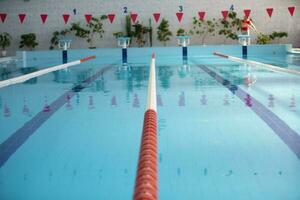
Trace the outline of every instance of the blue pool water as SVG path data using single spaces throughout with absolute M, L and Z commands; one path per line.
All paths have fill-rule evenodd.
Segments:
M 96 54 L 98 58 L 90 62 L 36 78 L 24 83 L 0 89 L 0 199 L 34 200 L 39 199 L 132 199 L 145 106 L 150 57 L 154 50 L 157 54 L 156 76 L 157 74 L 159 199 L 164 199 L 251 200 L 295 200 L 300 199 L 299 187 L 300 183 L 300 77 L 289 74 L 273 72 L 254 66 L 248 66 L 212 56 L 211 51 L 217 51 L 239 56 L 238 47 L 191 47 L 188 65 L 183 65 L 180 54 L 181 48 L 129 49 L 129 64 L 125 67 L 120 64 L 120 49 L 94 50 L 73 50 L 70 54 L 70 61 L 89 55 Z M 258 47 L 252 48 L 248 59 L 290 68 L 300 70 L 299 56 L 285 54 L 281 47 L 271 47 L 262 50 Z M 60 52 L 28 52 L 26 69 L 33 71 L 60 63 Z M 29 72 L 24 69 L 23 62 L 10 63 L 2 80 Z M 249 86 L 245 83 L 246 77 L 257 81 Z

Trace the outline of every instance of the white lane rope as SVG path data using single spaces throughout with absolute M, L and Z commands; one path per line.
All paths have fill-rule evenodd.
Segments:
M 269 64 L 259 62 L 251 60 L 248 60 L 236 57 L 223 54 L 215 52 L 214 55 L 231 60 L 232 61 L 233 61 L 245 64 L 253 65 L 257 67 L 259 67 L 270 70 L 276 72 L 280 72 L 287 73 L 300 76 L 300 71 L 291 69 L 284 68 L 276 66 Z
M 11 85 L 24 82 L 30 79 L 52 72 L 59 70 L 65 69 L 72 66 L 80 64 L 83 62 L 90 60 L 95 58 L 95 56 L 91 56 L 86 58 L 64 64 L 59 65 L 51 67 L 34 72 L 20 76 L 2 81 L 0 81 L 0 88 L 2 88 Z

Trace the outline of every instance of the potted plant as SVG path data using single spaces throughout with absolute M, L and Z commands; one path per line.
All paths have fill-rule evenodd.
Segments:
M 27 48 L 31 51 L 39 44 L 36 41 L 36 37 L 35 33 L 27 33 L 29 34 L 25 34 L 21 35 L 21 39 L 19 47 L 20 48 L 26 47 Z
M 163 18 L 160 24 L 157 28 L 158 29 L 157 32 L 157 39 L 161 42 L 163 42 L 164 46 L 166 46 L 166 42 L 170 40 L 170 37 L 168 36 L 172 36 L 172 32 L 169 29 L 169 24 L 168 20 L 166 20 Z
M 219 35 L 224 35 L 225 37 L 224 44 L 228 38 L 234 40 L 238 40 L 238 35 L 237 35 L 241 28 L 241 25 L 242 19 L 241 19 L 237 17 L 237 13 L 233 11 L 231 11 L 228 13 L 228 17 L 225 21 L 225 19 L 221 19 L 219 20 L 221 25 L 222 26 L 220 32 L 219 30 Z
M 130 39 L 133 35 L 132 26 L 131 19 L 130 15 L 126 15 L 125 20 L 125 29 L 126 35 L 125 33 L 126 37 L 130 37 Z
M 189 34 L 184 30 L 185 29 L 179 28 L 176 33 L 176 36 L 184 36 Z
M 132 30 L 132 25 L 130 15 L 126 15 L 125 18 L 125 29 L 124 33 L 123 31 L 120 31 L 113 33 L 113 35 L 117 40 L 120 37 L 127 37 L 132 38 L 134 33 Z M 129 45 L 129 46 L 131 45 L 131 41 Z
M 201 40 L 201 44 L 204 45 L 205 43 L 206 38 L 209 36 L 215 36 L 215 32 L 217 27 L 218 27 L 218 24 L 214 18 L 211 20 L 202 20 L 198 19 L 195 17 L 193 17 L 193 26 L 191 31 L 190 29 L 190 32 L 192 35 L 195 34 L 200 36 Z
M 87 25 L 89 31 L 89 35 L 88 36 L 87 41 L 90 45 L 90 48 L 97 48 L 94 45 L 94 41 L 96 36 L 98 35 L 99 38 L 102 38 L 105 31 L 104 31 L 103 27 L 103 23 L 102 21 L 107 19 L 107 15 L 103 15 L 98 18 L 94 17 L 92 17 L 90 21 Z
M 273 33 L 268 35 L 266 34 L 261 34 L 263 33 L 258 34 L 257 39 L 257 44 L 267 44 L 271 43 L 271 41 L 275 40 L 275 38 L 276 40 L 277 38 L 276 43 L 279 43 L 279 40 L 284 37 L 287 37 L 288 35 L 288 33 L 286 32 L 273 32 Z
M 145 26 L 144 26 L 138 22 L 137 23 L 133 25 L 134 30 L 133 33 L 133 37 L 136 38 L 136 42 L 138 45 L 138 47 L 142 47 L 144 46 L 146 42 L 145 38 L 145 34 L 147 34 L 150 30 L 150 28 L 149 28 Z
M 6 47 L 9 47 L 11 43 L 12 38 L 9 33 L 5 32 L 1 34 L 0 35 L 0 46 L 2 49 L 1 54 L 4 58 L 5 57 L 7 53 L 6 51 Z
M 49 48 L 51 50 L 52 50 L 58 45 L 59 41 L 60 38 L 63 37 L 64 37 L 71 32 L 70 29 L 65 29 L 61 31 L 57 31 L 53 32 L 52 37 L 50 41 L 50 45 L 51 44 Z
M 271 40 L 269 36 L 270 35 L 262 34 L 263 33 L 257 35 L 257 39 L 256 43 L 259 44 L 269 44 Z
M 279 43 L 281 38 L 286 37 L 288 37 L 288 33 L 286 32 L 273 32 L 273 33 L 269 35 L 269 36 L 271 40 L 275 40 L 276 38 L 276 43 Z
M 84 27 L 82 27 L 80 23 L 73 23 L 71 29 L 69 29 L 75 33 L 75 36 L 85 39 L 88 43 L 91 49 L 96 48 L 94 45 L 95 37 L 98 35 L 100 39 L 101 37 L 102 39 L 104 31 L 103 26 L 103 20 L 107 19 L 107 17 L 106 15 L 102 15 L 100 18 L 92 17 L 89 23 Z
M 113 35 L 116 39 L 120 37 L 124 37 L 124 33 L 120 31 L 118 32 L 113 33 Z

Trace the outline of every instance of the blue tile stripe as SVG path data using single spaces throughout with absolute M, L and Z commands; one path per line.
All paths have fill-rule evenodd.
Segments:
M 252 106 L 248 106 L 266 123 L 283 142 L 294 152 L 300 160 L 300 135 L 286 124 L 286 123 L 271 111 L 248 93 L 236 85 L 232 84 L 229 80 L 225 79 L 221 76 L 204 65 L 196 65 L 202 70 L 207 73 L 221 84 L 228 89 L 244 102 L 246 98 L 247 99 L 251 98 Z
M 44 123 L 58 110 L 70 99 L 78 92 L 87 87 L 90 83 L 94 81 L 112 67 L 111 65 L 103 68 L 93 75 L 74 87 L 69 91 L 66 92 L 53 102 L 50 105 L 51 110 L 49 112 L 45 112 L 41 111 L 14 133 L 0 145 L 0 169 L 4 165 L 9 158 L 19 149 L 40 126 Z

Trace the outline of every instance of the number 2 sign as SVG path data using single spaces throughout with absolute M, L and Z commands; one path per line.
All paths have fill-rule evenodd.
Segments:
M 124 6 L 122 10 L 123 14 L 127 14 L 128 13 L 128 9 L 127 6 Z

